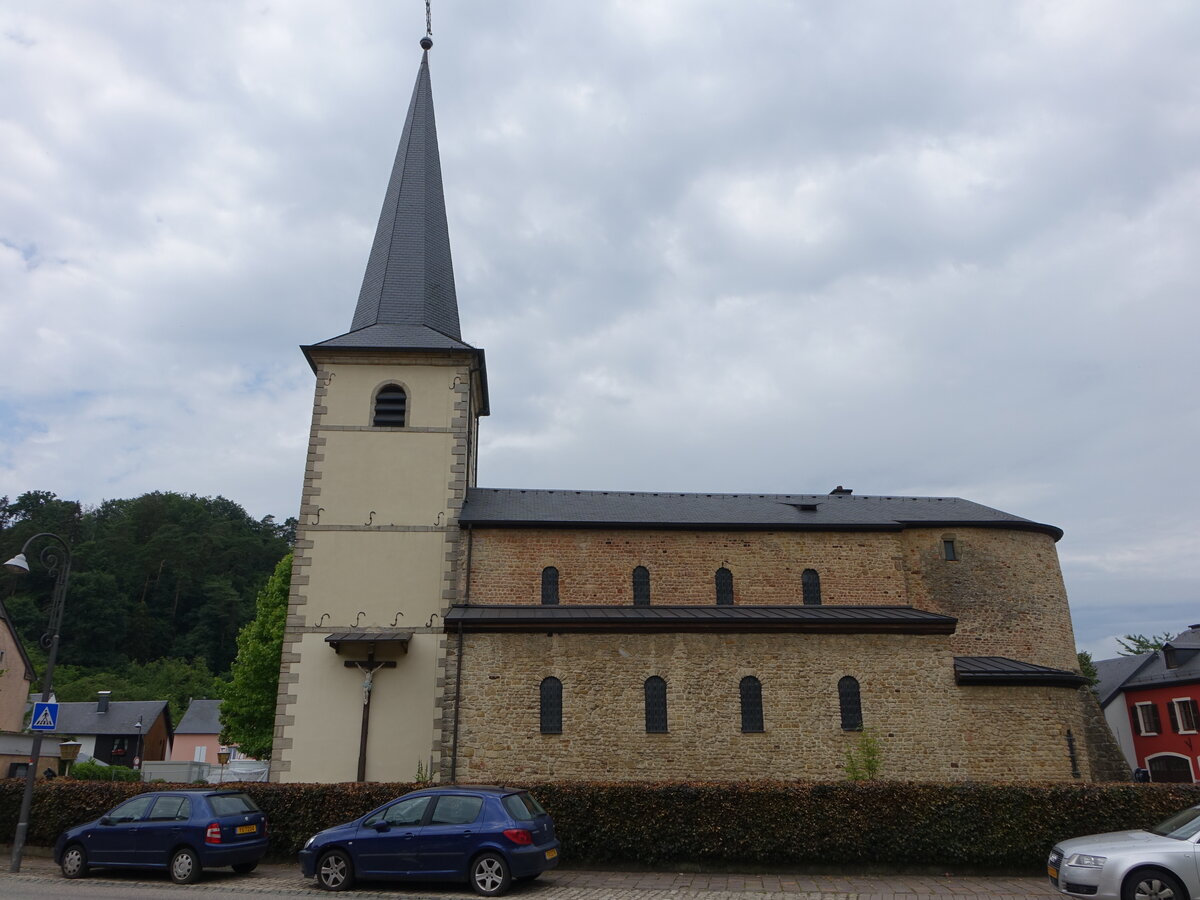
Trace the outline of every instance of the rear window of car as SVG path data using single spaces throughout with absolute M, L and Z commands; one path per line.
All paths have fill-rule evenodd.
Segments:
M 210 795 L 209 801 L 214 813 L 219 816 L 226 816 L 246 813 L 259 812 L 259 808 L 247 794 L 241 793 L 229 794 Z
M 502 800 L 505 809 L 514 820 L 521 821 L 529 821 L 545 813 L 544 809 L 532 795 L 523 792 L 505 796 Z

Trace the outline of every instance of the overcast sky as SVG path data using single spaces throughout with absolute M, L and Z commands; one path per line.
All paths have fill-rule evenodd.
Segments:
M 499 487 L 824 494 L 839 483 L 865 494 L 959 496 L 1064 528 L 1059 547 L 1080 648 L 1114 656 L 1114 634 L 1175 632 L 1200 619 L 1197 345 L 1200 328 L 1200 3 L 1180 2 L 897 2 L 646 0 L 434 0 L 431 69 L 464 340 L 486 349 L 493 415 L 483 421 L 480 484 Z M 313 377 L 298 348 L 348 330 L 419 58 L 426 17 L 422 0 L 211 0 L 189 3 L 138 0 L 0 1 L 0 496 L 42 489 L 89 504 L 159 489 L 230 497 L 256 516 L 297 514 L 312 401 Z

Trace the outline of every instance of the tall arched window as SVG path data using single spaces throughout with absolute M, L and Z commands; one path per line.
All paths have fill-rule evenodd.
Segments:
M 380 388 L 375 397 L 373 426 L 400 427 L 405 426 L 406 419 L 407 396 L 404 388 L 396 384 L 387 384 Z
M 558 678 L 551 676 L 542 680 L 540 687 L 540 730 L 542 734 L 562 734 L 562 683 Z
M 644 685 L 645 697 L 645 725 L 647 733 L 664 733 L 668 732 L 667 703 L 667 686 L 665 680 L 658 676 L 652 676 L 646 680 Z
M 802 574 L 802 592 L 804 605 L 821 605 L 821 595 L 820 578 L 818 572 L 812 569 L 805 569 Z
M 556 567 L 549 566 L 542 569 L 541 580 L 541 604 L 546 605 L 557 605 L 559 601 L 559 573 Z
M 633 570 L 632 577 L 632 583 L 633 601 L 634 605 L 643 606 L 650 605 L 650 576 L 647 568 L 643 566 L 638 566 Z
M 857 680 L 849 675 L 839 679 L 838 688 L 842 730 L 851 731 L 860 731 L 863 727 L 863 720 L 859 684 Z
M 733 584 L 733 575 L 729 569 L 722 567 L 717 570 L 715 575 L 716 597 L 716 601 L 717 605 L 733 605 L 734 601 Z
M 739 686 L 741 707 L 741 731 L 746 732 L 764 732 L 761 683 L 755 676 L 747 676 L 742 679 Z

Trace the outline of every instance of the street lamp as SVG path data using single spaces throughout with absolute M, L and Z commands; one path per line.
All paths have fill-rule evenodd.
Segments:
M 219 748 L 217 756 L 221 768 L 220 783 L 224 784 L 225 776 L 225 768 L 231 756 L 230 749 L 226 747 Z
M 60 759 L 66 763 L 66 770 L 63 776 L 69 776 L 70 764 L 78 758 L 82 745 L 79 741 L 68 740 L 60 742 L 59 749 Z
M 49 702 L 52 695 L 52 677 L 58 651 L 65 599 L 65 593 L 71 565 L 71 551 L 65 540 L 55 534 L 43 532 L 34 535 L 25 542 L 19 554 L 3 564 L 8 571 L 19 574 L 29 574 L 30 568 L 26 554 L 32 544 L 42 538 L 52 541 L 38 555 L 49 574 L 56 575 L 53 589 L 48 632 L 42 636 L 40 644 L 48 653 L 42 688 L 42 702 Z M 33 738 L 31 754 L 17 826 L 13 841 L 10 871 L 16 873 L 20 871 L 23 849 L 28 831 L 33 792 L 43 735 L 41 731 L 36 731 Z

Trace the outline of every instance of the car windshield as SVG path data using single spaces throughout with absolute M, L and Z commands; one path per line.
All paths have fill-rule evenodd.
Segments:
M 539 815 L 545 814 L 545 810 L 532 795 L 523 792 L 504 796 L 502 802 L 507 812 L 517 821 L 531 821 Z
M 1161 822 L 1148 830 L 1155 834 L 1181 840 L 1188 840 L 1200 833 L 1200 807 L 1194 807 L 1182 811 Z
M 219 816 L 227 816 L 247 813 L 258 812 L 259 808 L 249 796 L 243 793 L 227 794 L 210 795 L 209 800 L 214 813 Z

